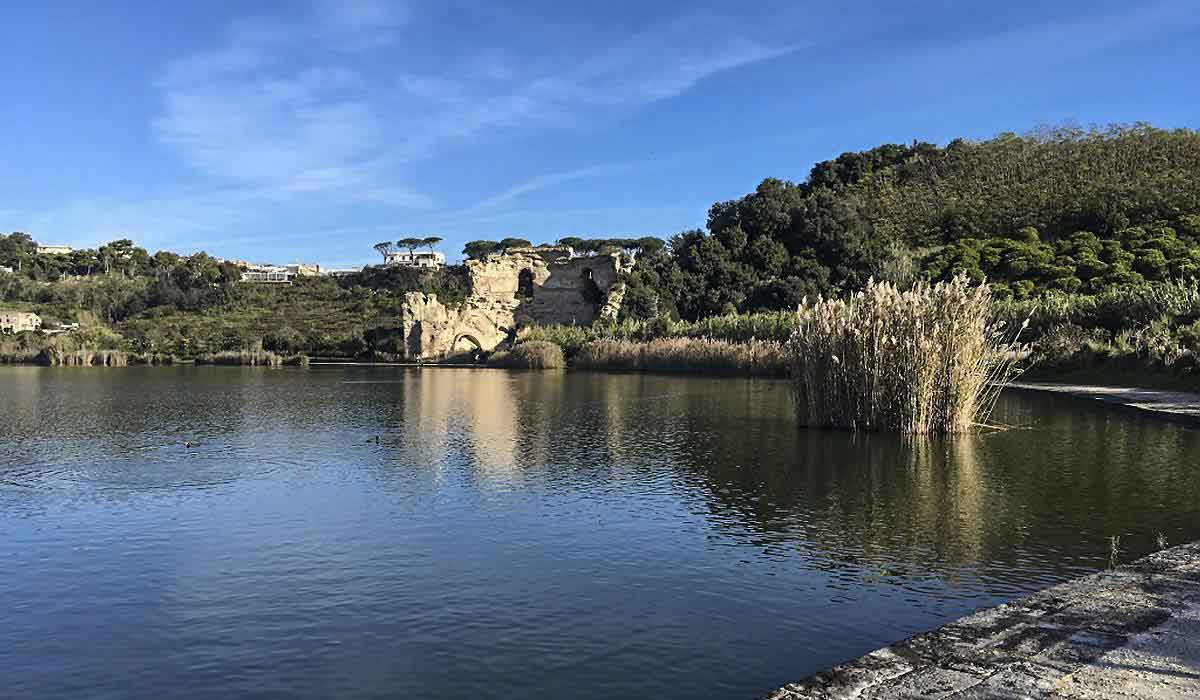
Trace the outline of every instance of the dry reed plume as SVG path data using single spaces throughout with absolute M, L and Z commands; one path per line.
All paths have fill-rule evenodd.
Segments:
M 788 343 L 798 417 L 802 425 L 919 434 L 964 432 L 987 421 L 1001 387 L 1017 373 L 1015 362 L 1022 354 L 1016 338 L 1019 331 L 989 322 L 992 298 L 987 285 L 973 286 L 965 276 L 932 285 L 920 283 L 906 292 L 889 283 L 873 282 L 844 300 L 828 299 L 804 300 L 796 313 L 797 325 Z

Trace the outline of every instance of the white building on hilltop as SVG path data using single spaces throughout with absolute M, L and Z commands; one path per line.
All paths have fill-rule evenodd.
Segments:
M 384 254 L 385 265 L 392 266 L 432 269 L 437 269 L 445 266 L 445 257 L 442 253 L 435 251 L 429 251 L 413 252 L 403 251 L 401 252 L 388 252 Z
M 283 266 L 250 264 L 243 264 L 244 269 L 241 282 L 289 284 L 298 276 L 315 276 L 320 275 L 320 266 L 315 264 L 295 264 Z
M 7 311 L 0 310 L 0 334 L 18 333 L 28 331 L 36 331 L 40 329 L 42 324 L 41 317 L 34 313 Z
M 64 245 L 38 245 L 36 251 L 40 255 L 66 255 L 72 253 L 74 249 L 70 246 Z

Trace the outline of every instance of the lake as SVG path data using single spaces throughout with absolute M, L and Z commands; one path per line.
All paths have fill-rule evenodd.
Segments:
M 754 698 L 783 684 L 962 615 L 1106 566 L 1110 536 L 1120 535 L 1124 560 L 1153 551 L 1159 531 L 1174 545 L 1200 536 L 1200 430 L 1067 398 L 1005 394 L 994 418 L 1011 429 L 969 437 L 906 443 L 894 437 L 798 429 L 786 382 L 614 374 L 316 366 L 304 368 L 0 368 L 0 695 L 90 697 Z

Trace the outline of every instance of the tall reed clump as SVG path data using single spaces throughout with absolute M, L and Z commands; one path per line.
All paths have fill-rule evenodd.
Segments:
M 973 286 L 964 275 L 945 283 L 920 283 L 906 292 L 889 283 L 872 282 L 845 300 L 831 299 L 804 300 L 796 313 L 797 325 L 788 344 L 798 416 L 802 425 L 919 434 L 964 432 L 987 421 L 1001 387 L 1017 374 L 1016 362 L 1025 352 L 1016 339 L 1021 329 L 990 322 L 992 297 L 987 285 Z
M 769 376 L 784 376 L 788 370 L 788 357 L 783 344 L 774 341 L 754 340 L 743 342 L 732 342 L 710 338 L 694 338 L 676 337 L 639 342 L 616 339 L 600 339 L 583 346 L 575 358 L 575 366 L 580 369 L 607 370 L 628 370 L 666 372 L 694 372 L 708 374 Z

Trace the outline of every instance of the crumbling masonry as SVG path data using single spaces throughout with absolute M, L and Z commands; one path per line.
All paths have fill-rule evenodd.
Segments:
M 589 325 L 599 318 L 615 318 L 625 290 L 619 278 L 633 262 L 620 253 L 577 257 L 566 246 L 512 249 L 467 262 L 470 290 L 467 299 L 461 305 L 447 306 L 438 301 L 436 296 L 417 292 L 407 294 L 401 312 L 400 323 L 406 359 L 438 360 L 490 351 L 514 339 L 519 329 L 529 325 L 562 324 Z

